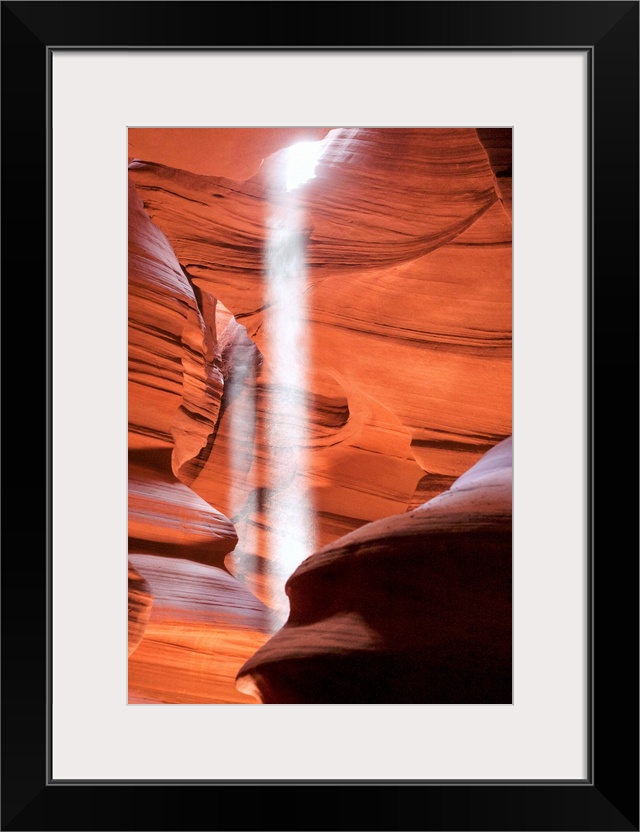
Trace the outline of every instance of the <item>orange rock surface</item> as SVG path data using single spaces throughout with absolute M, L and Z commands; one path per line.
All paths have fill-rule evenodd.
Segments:
M 237 629 L 200 622 L 200 637 L 176 614 L 163 619 L 156 598 L 140 644 L 130 658 L 140 701 L 248 701 L 227 682 L 289 615 L 284 583 L 306 557 L 368 523 L 415 509 L 443 492 L 489 450 L 511 434 L 511 131 L 492 129 L 169 129 L 129 130 L 129 363 L 130 551 L 138 556 L 214 570 L 269 610 L 266 626 Z M 210 630 L 209 649 L 227 657 L 224 685 L 207 671 L 191 673 L 166 646 L 183 625 L 196 641 Z M 321 153 L 308 182 L 287 190 L 291 166 L 290 146 L 300 139 L 315 140 Z M 132 564 L 149 586 L 148 560 Z M 213 605 L 222 612 L 232 597 L 219 592 Z M 184 686 L 168 677 L 184 673 L 192 680 Z
M 129 703 L 157 702 L 186 704 L 191 703 L 256 703 L 256 697 L 241 694 L 234 685 L 239 662 L 250 657 L 268 638 L 270 617 L 268 609 L 222 569 L 165 557 L 131 554 L 130 560 L 136 570 L 144 575 L 154 600 L 144 634 L 138 646 L 129 659 Z
M 244 665 L 239 674 L 239 689 L 259 694 L 264 703 L 308 703 L 503 704 L 511 702 L 511 558 L 511 504 L 512 482 L 511 439 L 507 439 L 491 450 L 444 493 L 415 510 L 367 524 L 309 557 L 286 582 L 292 608 L 287 624 Z

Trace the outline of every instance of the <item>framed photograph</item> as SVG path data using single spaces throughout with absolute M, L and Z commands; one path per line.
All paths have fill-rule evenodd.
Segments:
M 28 456 L 46 460 L 43 545 L 3 557 L 3 829 L 195 829 L 638 830 L 638 494 L 625 470 L 638 459 L 638 2 L 413 3 L 2 3 L 5 286 L 20 278 L 29 331 L 43 332 L 46 443 Z M 35 389 L 23 358 L 8 371 L 28 403 Z M 31 465 L 22 461 L 19 493 L 34 503 Z

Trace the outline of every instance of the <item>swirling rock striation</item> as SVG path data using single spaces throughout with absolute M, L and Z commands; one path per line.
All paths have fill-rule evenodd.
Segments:
M 238 541 L 234 526 L 226 516 L 207 503 L 194 492 L 175 478 L 169 469 L 169 457 L 166 451 L 147 450 L 130 451 L 128 495 L 129 511 L 129 545 L 131 550 L 183 558 L 211 565 L 222 566 L 225 555 L 232 551 Z M 163 470 L 162 459 L 166 463 Z
M 151 611 L 153 596 L 148 583 L 135 569 L 129 561 L 128 572 L 128 655 L 132 654 L 142 639 Z
M 488 129 L 317 129 L 300 131 L 286 129 L 130 131 L 129 322 L 130 552 L 154 602 L 133 614 L 130 701 L 253 702 L 235 688 L 234 678 L 245 661 L 239 686 L 258 691 L 265 701 L 363 702 L 510 701 L 510 682 L 507 532 L 510 477 L 499 446 L 466 475 L 460 475 L 511 433 L 511 131 Z M 267 263 L 278 177 L 283 175 L 288 143 L 302 134 L 321 140 L 322 153 L 312 180 L 286 197 L 288 209 L 301 217 L 296 238 L 305 279 L 288 281 L 289 296 L 301 301 L 308 368 L 302 380 L 283 380 L 276 370 Z M 298 568 L 288 584 L 292 606 L 288 624 L 251 659 L 288 612 L 283 584 L 295 566 L 287 563 L 276 522 L 303 493 L 308 499 L 316 553 Z M 273 424 L 300 440 L 306 465 L 297 471 L 292 455 L 273 453 Z M 265 621 L 256 621 L 254 601 Z
M 234 682 L 238 668 L 267 639 L 269 617 L 265 607 L 224 570 L 224 560 L 237 544 L 237 533 L 230 519 L 176 477 L 188 478 L 192 461 L 210 449 L 218 424 L 224 394 L 222 350 L 217 338 L 218 312 L 216 299 L 195 285 L 176 259 L 168 240 L 145 213 L 134 185 L 130 181 L 129 198 L 129 702 L 256 702 L 236 690 Z
M 216 362 L 215 299 L 193 286 L 187 274 L 179 264 L 167 239 L 151 221 L 131 180 L 129 186 L 129 351 L 129 387 L 128 396 L 130 448 L 167 446 L 173 448 L 173 467 L 177 473 L 184 462 L 198 454 L 213 431 L 217 420 L 222 395 L 223 377 Z
M 266 640 L 270 631 L 270 611 L 230 575 L 218 568 L 183 560 L 134 553 L 130 555 L 130 563 L 143 576 L 155 600 L 143 636 L 129 659 L 129 703 L 160 702 L 184 704 L 256 703 L 256 698 L 237 691 L 234 680 L 238 669 Z
M 213 131 L 209 156 L 203 150 L 204 133 L 161 133 L 155 146 L 148 135 L 132 132 L 131 175 L 147 212 L 169 241 L 183 272 L 203 295 L 224 303 L 233 317 L 217 327 L 233 394 L 224 391 L 217 424 L 196 455 L 197 442 L 173 470 L 206 501 L 234 519 L 240 544 L 226 565 L 267 603 L 274 603 L 273 580 L 278 568 L 263 564 L 276 550 L 265 507 L 276 513 L 294 487 L 310 496 L 319 547 L 365 523 L 415 506 L 421 499 L 435 495 L 511 432 L 511 224 L 508 185 L 510 183 L 511 131 L 473 129 L 340 129 L 318 132 L 322 151 L 313 179 L 286 197 L 302 218 L 301 234 L 307 279 L 299 291 L 306 307 L 305 325 L 309 369 L 305 388 L 289 391 L 308 405 L 308 467 L 294 485 L 276 469 L 265 438 L 271 421 L 290 417 L 270 410 L 274 356 L 267 326 L 269 313 L 266 254 L 276 179 L 283 174 L 287 151 L 279 148 L 275 135 L 238 129 L 235 135 L 237 158 L 227 151 L 233 137 Z M 238 415 L 254 408 L 239 430 Z M 281 133 L 280 147 L 292 141 L 288 132 Z M 263 146 L 265 162 L 258 168 L 256 161 Z
M 238 677 L 238 688 L 258 694 L 264 703 L 361 703 L 466 704 L 511 703 L 511 558 L 511 438 L 497 445 L 445 492 L 417 509 L 368 524 L 324 548 L 306 560 L 286 582 L 292 608 L 286 625 L 243 666 Z
M 512 128 L 478 128 L 477 133 L 479 139 L 486 151 L 496 180 L 496 189 L 505 212 L 510 221 L 512 216 Z

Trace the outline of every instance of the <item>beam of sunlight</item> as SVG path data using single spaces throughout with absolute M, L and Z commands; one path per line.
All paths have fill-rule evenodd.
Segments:
M 250 585 L 247 560 L 242 554 L 256 552 L 257 544 L 253 519 L 258 508 L 255 485 L 251 480 L 251 460 L 255 451 L 256 423 L 255 356 L 252 350 L 245 347 L 233 351 L 233 367 L 226 383 L 229 388 L 227 394 L 232 402 L 229 412 L 229 429 L 230 445 L 229 458 L 232 480 L 230 487 L 231 514 L 234 523 L 243 522 L 241 550 L 234 551 L 230 556 L 235 576 L 246 585 Z
M 232 517 L 238 528 L 240 543 L 230 558 L 235 576 L 255 592 L 260 585 L 263 599 L 272 607 L 271 627 L 274 632 L 285 623 L 289 609 L 284 586 L 287 579 L 302 561 L 316 550 L 314 510 L 309 493 L 308 464 L 309 429 L 308 402 L 308 351 L 306 237 L 304 212 L 297 197 L 289 193 L 315 176 L 315 165 L 328 145 L 324 142 L 303 142 L 283 151 L 272 172 L 264 263 L 265 287 L 263 329 L 266 340 L 261 386 L 264 400 L 258 399 L 255 385 L 256 369 L 250 352 L 234 346 L 230 354 L 232 364 L 225 394 L 231 402 L 228 415 L 229 423 Z M 261 463 L 265 463 L 266 481 L 262 482 Z M 250 465 L 248 452 L 257 464 Z
M 266 313 L 265 328 L 269 343 L 269 371 L 267 421 L 265 428 L 269 456 L 270 496 L 267 506 L 267 521 L 270 531 L 270 564 L 276 592 L 280 586 L 281 597 L 274 599 L 277 603 L 288 605 L 283 590 L 285 581 L 300 563 L 315 550 L 314 514 L 308 489 L 308 406 L 307 399 L 308 347 L 306 249 L 303 212 L 297 201 L 288 197 L 289 186 L 296 178 L 301 185 L 301 157 L 298 152 L 286 154 L 284 171 L 279 168 L 280 181 L 273 184 L 265 262 L 266 274 Z M 312 152 L 305 147 L 304 159 L 317 159 L 323 143 L 316 142 Z
M 315 177 L 315 169 L 320 158 L 325 149 L 325 144 L 321 142 L 313 142 L 309 141 L 299 143 L 292 146 L 285 151 L 286 181 L 286 190 L 290 192 Z

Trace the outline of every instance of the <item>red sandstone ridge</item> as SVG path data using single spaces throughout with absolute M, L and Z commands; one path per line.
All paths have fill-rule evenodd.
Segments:
M 287 624 L 246 663 L 237 677 L 240 690 L 258 692 L 264 703 L 511 703 L 511 440 L 507 439 L 490 451 L 445 493 L 413 511 L 371 523 L 334 542 L 306 560 L 286 582 L 292 608 Z
M 223 379 L 216 362 L 215 299 L 205 298 L 193 285 L 177 260 L 167 239 L 150 220 L 131 181 L 129 187 L 129 293 L 128 297 L 129 337 L 129 448 L 169 447 L 173 449 L 173 466 L 177 471 L 185 460 L 197 455 L 206 444 L 216 422 L 222 393 Z
M 132 554 L 129 559 L 138 572 L 144 574 L 154 600 L 143 637 L 129 659 L 129 703 L 157 702 L 190 704 L 223 703 L 256 704 L 256 699 L 252 695 L 239 692 L 234 685 L 238 669 L 268 637 L 270 630 L 269 610 L 234 579 L 221 569 L 187 561 L 150 555 Z
M 147 215 L 131 182 L 129 194 L 129 702 L 256 702 L 235 689 L 235 676 L 240 665 L 266 640 L 270 625 L 267 609 L 224 570 L 224 558 L 237 544 L 237 534 L 231 520 L 175 477 L 211 443 L 222 406 L 224 381 L 216 328 L 217 301 L 192 285 L 166 239 Z

